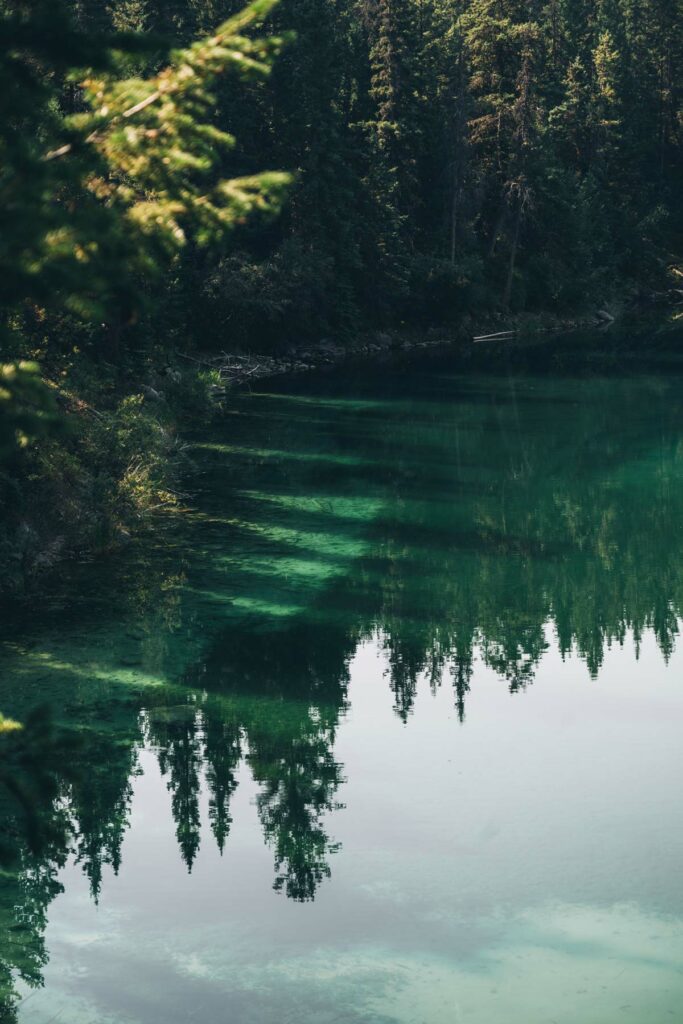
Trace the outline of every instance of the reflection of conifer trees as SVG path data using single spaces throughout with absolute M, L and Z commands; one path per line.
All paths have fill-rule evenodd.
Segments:
M 202 755 L 200 720 L 195 704 L 191 702 L 188 706 L 171 707 L 164 715 L 159 708 L 150 720 L 150 738 L 159 751 L 158 756 L 161 773 L 168 776 L 167 787 L 171 794 L 172 813 L 176 826 L 176 836 L 185 863 L 191 869 L 200 846 L 201 823 L 199 802 Z
M 65 848 L 53 842 L 56 832 L 52 831 L 53 841 L 38 855 L 29 856 L 25 851 L 18 852 L 18 860 L 13 870 L 3 871 L 0 875 L 0 975 L 0 1021 L 4 1024 L 11 1024 L 18 1019 L 16 1008 L 17 1000 L 13 982 L 17 977 L 33 989 L 43 985 L 43 970 L 49 959 L 44 940 L 49 905 L 63 889 L 57 878 L 57 872 L 64 864 L 66 857 Z
M 212 716 L 207 717 L 206 734 L 207 779 L 218 814 L 218 793 L 228 799 L 234 788 L 234 756 L 240 752 L 239 735 L 244 734 L 249 748 L 248 760 L 255 779 L 263 788 L 256 801 L 266 840 L 273 846 L 277 876 L 275 888 L 298 900 L 312 899 L 321 880 L 330 875 L 328 857 L 336 848 L 324 829 L 324 815 L 339 806 L 334 797 L 342 780 L 341 769 L 331 753 L 340 712 L 345 708 L 349 658 L 355 647 L 355 637 L 344 630 L 322 629 L 311 623 L 298 621 L 256 636 L 230 629 L 219 637 L 205 658 L 189 674 L 200 678 L 210 694 L 206 706 L 214 708 L 211 698 L 221 696 L 222 704 L 216 699 L 215 709 L 222 708 L 222 721 L 212 724 Z M 223 779 L 222 788 L 211 787 L 217 773 Z
M 237 785 L 236 773 L 242 758 L 241 739 L 241 730 L 238 722 L 223 708 L 208 704 L 204 707 L 202 716 L 203 722 L 205 769 L 206 782 L 209 793 L 209 819 L 212 831 L 219 849 L 223 853 L 232 820 L 229 807 L 232 795 Z
M 273 887 L 278 891 L 283 889 L 290 898 L 300 901 L 313 900 L 318 884 L 331 874 L 327 856 L 338 848 L 329 839 L 323 825 L 323 815 L 340 806 L 333 798 L 342 780 L 341 769 L 331 755 L 332 733 L 320 726 L 308 709 L 302 708 L 299 718 L 285 730 L 265 729 L 259 732 L 257 723 L 251 731 L 249 762 L 256 780 L 263 788 L 256 801 L 266 840 L 274 849 L 277 877 Z
M 148 713 L 148 740 L 157 750 L 160 768 L 167 777 L 177 837 L 184 860 L 191 867 L 199 848 L 201 827 L 199 797 L 203 774 L 209 795 L 209 823 L 220 850 L 224 848 L 231 821 L 229 807 L 243 750 L 243 736 L 248 744 L 248 760 L 256 781 L 264 788 L 256 800 L 266 839 L 274 848 L 277 877 L 275 887 L 300 900 L 312 899 L 321 880 L 329 875 L 328 857 L 336 848 L 324 829 L 324 815 L 339 806 L 334 798 L 341 781 L 341 770 L 331 752 L 340 711 L 345 707 L 349 657 L 355 646 L 355 637 L 342 630 L 336 636 L 299 622 L 258 637 L 233 628 L 218 637 L 203 660 L 188 671 L 188 680 L 198 677 L 205 691 L 199 705 L 188 693 L 188 703 L 164 707 L 162 702 Z
M 464 642 L 458 632 L 453 645 L 451 667 L 452 682 L 454 693 L 456 709 L 460 723 L 464 721 L 465 713 L 465 698 L 470 689 L 473 672 L 473 638 L 469 635 L 465 635 Z
M 417 690 L 418 677 L 424 670 L 430 653 L 416 636 L 400 630 L 385 633 L 383 642 L 387 655 L 390 686 L 394 696 L 394 709 L 402 721 L 406 722 L 412 710 Z
M 42 970 L 48 959 L 44 939 L 49 903 L 63 890 L 56 873 L 65 865 L 72 833 L 71 820 L 64 794 L 79 772 L 74 762 L 81 749 L 72 732 L 57 730 L 48 708 L 42 707 L 27 715 L 23 731 L 3 733 L 0 742 L 0 994 L 0 1020 L 9 1024 L 16 1019 L 16 998 L 13 979 L 19 978 L 32 988 L 42 985 Z
M 516 692 L 533 681 L 536 669 L 547 646 L 542 625 L 514 631 L 501 631 L 503 635 L 486 637 L 482 644 L 482 653 L 485 664 L 507 681 L 511 692 Z
M 70 791 L 70 810 L 74 819 L 73 826 L 76 856 L 89 880 L 92 895 L 97 900 L 101 887 L 103 867 L 108 863 L 117 874 L 121 860 L 121 845 L 127 828 L 132 792 L 132 779 L 136 771 L 136 743 L 140 737 L 135 733 L 128 737 L 94 731 L 79 749 L 80 769 Z
M 443 407 L 445 441 L 457 415 L 457 458 L 439 446 L 438 431 L 428 414 L 410 420 L 411 439 L 400 463 L 400 487 L 385 507 L 374 561 L 378 612 L 376 618 L 384 635 L 397 713 L 405 720 L 412 707 L 416 677 L 426 671 L 433 687 L 439 666 L 450 664 L 459 715 L 463 715 L 474 652 L 515 691 L 531 682 L 547 645 L 546 625 L 553 627 L 561 653 L 577 652 L 593 677 L 599 672 L 607 646 L 634 635 L 637 650 L 644 631 L 651 628 L 665 659 L 673 649 L 683 605 L 683 573 L 668 547 L 683 513 L 683 489 L 680 485 L 679 415 L 673 416 L 666 395 L 653 394 L 647 421 L 623 415 L 630 398 L 628 381 L 616 395 L 613 384 L 582 383 L 582 403 L 570 403 L 561 395 L 539 408 L 532 384 L 501 390 L 450 411 Z M 414 461 L 411 474 L 406 470 L 406 450 L 426 451 L 430 442 L 440 459 Z M 479 467 L 476 488 L 467 481 L 467 467 Z M 535 429 L 540 416 L 545 430 Z

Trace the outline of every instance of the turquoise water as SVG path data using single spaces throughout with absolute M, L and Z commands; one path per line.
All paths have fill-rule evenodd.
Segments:
M 683 377 L 676 373 L 468 371 L 443 361 L 279 382 L 235 399 L 223 420 L 193 442 L 192 510 L 114 558 L 72 569 L 37 605 L 15 604 L 2 625 L 0 709 L 19 718 L 45 702 L 79 737 L 54 800 L 52 838 L 39 855 L 27 853 L 0 877 L 0 1020 L 34 1024 L 228 1024 L 602 1024 L 683 1021 L 683 743 L 683 654 L 676 643 L 683 606 Z

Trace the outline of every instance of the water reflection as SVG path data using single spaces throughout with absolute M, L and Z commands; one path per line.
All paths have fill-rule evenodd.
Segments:
M 598 677 L 606 650 L 632 636 L 636 654 L 644 636 L 652 631 L 665 661 L 672 654 L 682 612 L 683 416 L 676 379 L 463 378 L 437 372 L 386 375 L 356 385 L 357 399 L 342 398 L 332 381 L 318 382 L 316 393 L 272 393 L 243 398 L 219 438 L 196 443 L 198 511 L 155 550 L 134 552 L 120 565 L 82 571 L 75 600 L 56 599 L 29 619 L 9 621 L 0 707 L 18 717 L 46 699 L 68 731 L 68 771 L 52 763 L 42 797 L 43 840 L 38 855 L 26 847 L 21 810 L 4 795 L 5 869 L 0 880 L 0 988 L 5 1000 L 3 1021 L 14 1019 L 14 978 L 38 986 L 48 956 L 42 940 L 50 905 L 60 890 L 60 871 L 70 857 L 80 866 L 97 901 L 107 867 L 117 873 L 142 751 L 152 751 L 166 784 L 180 857 L 192 872 L 202 841 L 202 791 L 212 839 L 221 852 L 231 843 L 232 803 L 245 765 L 258 788 L 256 813 L 274 864 L 274 888 L 296 902 L 312 902 L 339 848 L 333 828 L 345 771 L 334 750 L 339 727 L 348 712 L 349 663 L 361 645 L 372 640 L 385 652 L 387 697 L 401 722 L 409 723 L 420 687 L 450 691 L 457 718 L 464 722 L 477 664 L 497 674 L 503 687 L 514 692 L 531 685 L 549 647 L 581 657 L 590 676 Z

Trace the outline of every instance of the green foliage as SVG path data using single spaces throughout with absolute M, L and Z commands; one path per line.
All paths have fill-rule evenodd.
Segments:
M 0 300 L 7 328 L 10 314 L 31 304 L 71 312 L 84 319 L 130 320 L 139 306 L 146 282 L 158 277 L 171 255 L 191 236 L 199 245 L 214 240 L 255 211 L 273 213 L 289 178 L 274 172 L 231 178 L 220 173 L 219 162 L 236 143 L 233 135 L 209 123 L 214 100 L 211 89 L 224 71 L 244 78 L 263 77 L 282 42 L 279 38 L 253 39 L 243 33 L 264 19 L 276 0 L 260 0 L 219 27 L 212 37 L 171 53 L 168 66 L 152 77 L 125 77 L 126 62 L 152 45 L 144 37 L 119 32 L 94 37 L 73 24 L 67 4 L 50 2 L 27 7 L 18 2 L 5 4 L 1 27 L 7 47 L 0 65 L 0 145 L 3 167 L 0 179 Z M 65 94 L 73 95 L 74 113 L 63 113 Z
M 22 455 L 19 480 L 7 475 L 0 477 L 0 552 L 4 565 L 4 589 L 26 589 L 34 575 L 51 569 L 59 559 L 75 551 L 104 550 L 148 522 L 152 513 L 184 507 L 175 487 L 186 461 L 183 446 L 176 435 L 175 419 L 180 413 L 186 418 L 211 408 L 211 380 L 200 380 L 192 373 L 187 384 L 179 372 L 176 381 L 169 375 L 154 388 L 148 387 L 149 397 L 141 393 L 129 394 L 109 409 L 99 410 L 88 404 L 68 415 L 70 430 L 63 438 L 51 437 L 29 447 Z
M 0 460 L 18 447 L 25 447 L 31 439 L 54 431 L 59 424 L 58 412 L 54 396 L 41 379 L 38 364 L 22 360 L 18 363 L 0 364 Z
M 171 251 L 185 242 L 189 230 L 200 245 L 217 239 L 234 224 L 243 223 L 252 211 L 274 212 L 290 179 L 287 174 L 273 172 L 228 179 L 215 175 L 215 167 L 220 154 L 235 148 L 236 137 L 208 122 L 215 99 L 210 91 L 219 76 L 228 70 L 245 78 L 268 75 L 270 61 L 282 45 L 280 38 L 250 39 L 241 32 L 262 21 L 274 6 L 277 0 L 257 0 L 249 7 L 220 26 L 210 38 L 171 53 L 172 63 L 155 77 L 121 80 L 111 75 L 87 77 L 84 81 L 84 98 L 92 110 L 69 117 L 65 124 L 103 157 L 110 176 L 106 183 L 95 178 L 88 184 L 95 193 L 115 204 L 144 238 L 154 238 L 161 247 Z M 47 155 L 47 159 L 58 159 L 64 148 Z
M 278 172 L 233 174 L 230 165 L 236 135 L 216 125 L 216 90 L 226 75 L 234 82 L 263 81 L 285 37 L 258 34 L 276 0 L 256 0 L 244 10 L 222 20 L 212 36 L 175 49 L 158 36 L 129 30 L 143 25 L 128 7 L 119 17 L 59 0 L 6 0 L 0 4 L 0 344 L 7 363 L 0 365 L 0 457 L 7 472 L 0 476 L 0 553 L 11 561 L 4 582 L 24 582 L 31 565 L 51 564 L 77 540 L 101 546 L 130 519 L 174 502 L 169 486 L 177 463 L 172 421 L 188 397 L 167 377 L 169 400 L 159 399 L 150 377 L 151 357 L 134 350 L 152 345 L 151 323 L 182 248 L 215 245 L 254 214 L 267 220 L 279 207 L 290 177 Z M 153 356 L 168 365 L 167 347 L 158 345 Z M 195 400 L 209 388 L 197 381 Z M 153 398 L 143 401 L 141 387 Z

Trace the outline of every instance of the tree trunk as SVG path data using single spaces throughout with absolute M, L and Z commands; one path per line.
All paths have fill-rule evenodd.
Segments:
M 520 199 L 517 204 L 514 232 L 505 287 L 503 297 L 503 304 L 507 309 L 510 303 L 517 250 L 518 246 L 522 215 L 523 201 Z

